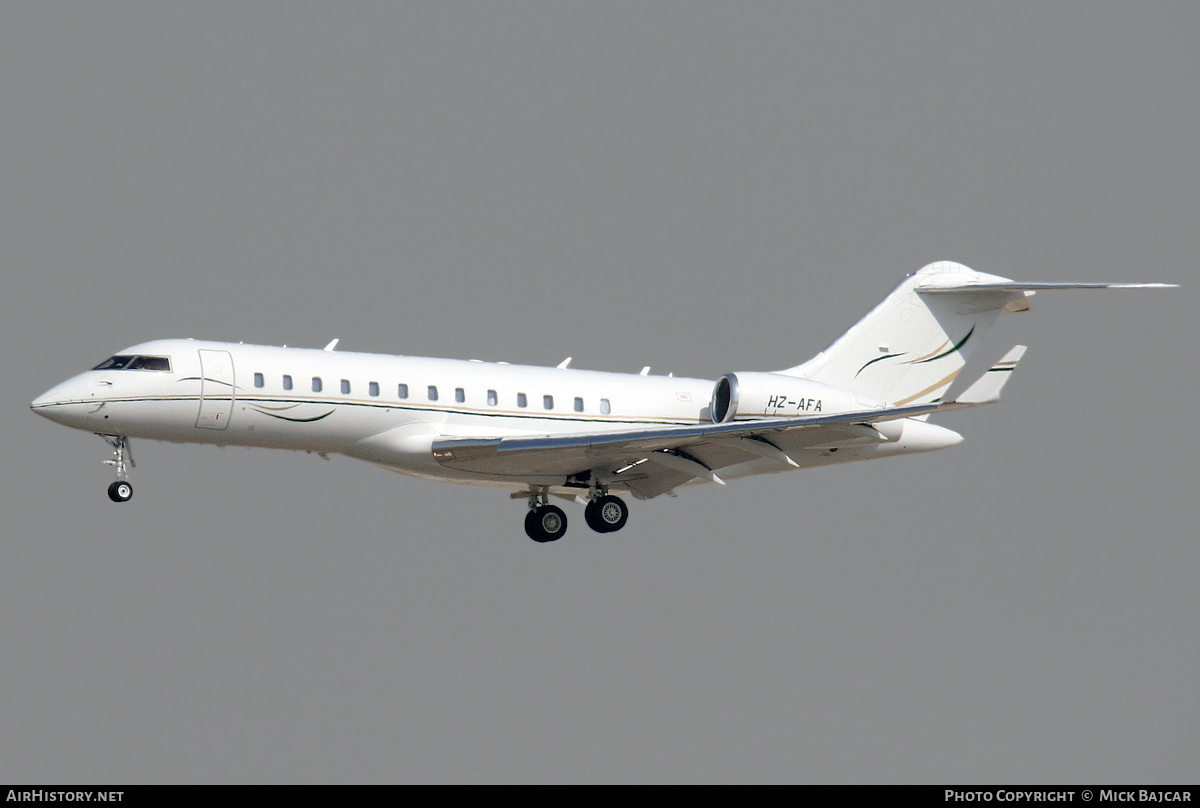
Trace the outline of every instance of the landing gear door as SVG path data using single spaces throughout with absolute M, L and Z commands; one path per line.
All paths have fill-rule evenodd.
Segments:
M 227 427 L 234 403 L 234 369 L 231 355 L 228 351 L 208 350 L 198 350 L 201 366 L 201 392 L 199 412 L 196 424 L 196 428 L 223 430 Z

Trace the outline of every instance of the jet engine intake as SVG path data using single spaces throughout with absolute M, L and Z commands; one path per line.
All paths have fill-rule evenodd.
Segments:
M 714 423 L 775 417 L 794 417 L 806 415 L 833 414 L 883 408 L 883 402 L 861 396 L 850 391 L 812 380 L 768 372 L 738 372 L 726 374 L 716 381 L 709 410 Z

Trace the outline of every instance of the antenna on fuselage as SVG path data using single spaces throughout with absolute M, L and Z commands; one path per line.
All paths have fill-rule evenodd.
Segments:
M 339 339 L 335 338 L 322 350 L 329 352 L 334 352 L 335 348 L 339 341 Z
M 573 357 L 567 357 L 560 363 L 555 367 L 558 369 L 567 369 Z

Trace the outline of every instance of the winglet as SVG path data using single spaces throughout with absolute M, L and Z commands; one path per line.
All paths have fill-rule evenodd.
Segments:
M 954 403 L 961 405 L 973 405 L 996 402 L 1000 399 L 1001 390 L 1009 379 L 1009 375 L 1015 368 L 1026 351 L 1026 346 L 1018 345 L 1011 349 L 995 364 L 958 397 Z

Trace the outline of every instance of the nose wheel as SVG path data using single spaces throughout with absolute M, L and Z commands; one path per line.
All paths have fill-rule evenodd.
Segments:
M 136 467 L 128 439 L 123 436 L 114 436 L 102 435 L 101 437 L 113 447 L 113 457 L 103 462 L 107 465 L 111 465 L 116 469 L 117 480 L 108 486 L 108 497 L 115 502 L 126 502 L 131 498 L 133 489 L 127 478 L 126 459 L 130 467 Z

